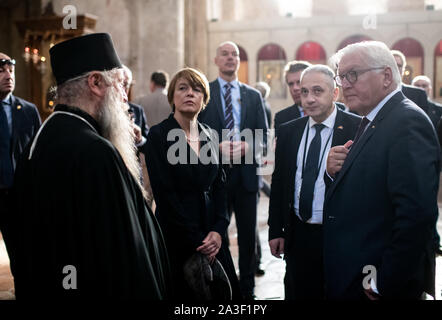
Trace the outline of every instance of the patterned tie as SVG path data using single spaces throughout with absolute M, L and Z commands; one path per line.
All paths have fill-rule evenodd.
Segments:
M 229 135 L 231 142 L 233 139 L 233 132 L 234 126 L 233 109 L 231 93 L 232 84 L 228 83 L 224 85 L 225 90 L 224 100 L 225 98 L 225 117 L 226 129 L 229 129 L 229 132 L 228 137 Z
M 353 147 L 357 142 L 360 138 L 364 132 L 366 127 L 370 121 L 368 118 L 364 117 L 363 117 L 356 133 L 355 137 L 353 141 L 352 148 L 353 150 Z
M 13 178 L 13 169 L 10 151 L 11 139 L 6 113 L 2 102 L 0 106 L 0 188 L 8 188 L 12 186 Z
M 304 169 L 301 188 L 299 204 L 299 213 L 303 221 L 306 222 L 312 217 L 312 209 L 314 193 L 314 188 L 316 180 L 318 176 L 318 170 L 319 163 L 318 165 L 321 148 L 321 132 L 325 125 L 321 124 L 315 124 L 314 127 L 316 131 L 315 135 L 310 144 Z

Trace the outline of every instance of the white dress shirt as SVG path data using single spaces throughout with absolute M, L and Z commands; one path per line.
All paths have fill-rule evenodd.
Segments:
M 334 110 L 326 120 L 321 123 L 325 126 L 321 132 L 321 146 L 319 159 L 321 160 L 319 173 L 315 184 L 312 211 L 312 217 L 306 222 L 312 224 L 322 224 L 323 220 L 323 206 L 325 194 L 325 184 L 323 178 L 324 172 L 326 168 L 326 163 L 328 152 L 330 149 L 333 136 L 333 129 L 335 122 L 337 111 L 336 106 L 334 106 Z M 309 147 L 317 131 L 313 127 L 316 123 L 310 116 L 309 118 L 300 143 L 297 156 L 297 168 L 295 180 L 295 184 L 294 207 L 296 215 L 301 219 L 299 213 L 299 200 L 302 182 L 303 158 L 306 162 Z M 305 151 L 305 145 L 307 134 L 307 130 L 309 130 L 308 135 L 307 148 Z
M 297 106 L 301 116 L 302 117 L 306 116 L 305 115 L 305 114 L 302 107 L 301 106 Z

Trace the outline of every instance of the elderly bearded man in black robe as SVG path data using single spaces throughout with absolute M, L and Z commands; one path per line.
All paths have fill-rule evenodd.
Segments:
M 139 179 L 139 168 L 133 140 L 133 131 L 127 112 L 126 95 L 121 84 L 122 77 L 120 61 L 108 34 L 91 34 L 59 43 L 50 49 L 52 69 L 57 82 L 57 105 L 54 112 L 46 121 L 25 152 L 17 169 L 13 193 L 15 201 L 14 215 L 8 217 L 4 236 L 10 258 L 17 298 L 84 298 L 159 299 L 167 298 L 168 263 L 161 231 L 151 210 L 146 204 L 144 194 Z

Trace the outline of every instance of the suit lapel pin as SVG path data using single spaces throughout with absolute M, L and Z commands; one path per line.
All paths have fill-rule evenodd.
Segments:
M 337 127 L 337 129 L 341 129 L 342 131 L 343 127 L 342 125 L 341 125 Z
M 17 110 L 19 110 L 23 107 L 21 105 L 17 105 Z

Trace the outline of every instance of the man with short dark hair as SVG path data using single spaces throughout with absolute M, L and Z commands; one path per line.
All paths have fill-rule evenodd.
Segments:
M 274 119 L 274 129 L 278 132 L 280 125 L 291 120 L 299 118 L 305 116 L 301 105 L 300 88 L 300 79 L 302 71 L 312 65 L 306 61 L 291 61 L 285 66 L 284 71 L 284 77 L 289 90 L 291 96 L 294 102 L 294 104 L 276 113 Z
M 156 87 L 165 88 L 167 87 L 169 75 L 165 72 L 160 70 L 152 73 L 151 78 L 151 80 L 150 89 L 152 93 L 154 91 Z
M 172 110 L 167 98 L 167 93 L 166 89 L 168 82 L 169 77 L 167 73 L 163 71 L 159 70 L 152 73 L 149 88 L 151 93 L 147 95 L 142 96 L 134 101 L 136 103 L 143 107 L 145 113 L 147 118 L 147 123 L 148 127 L 152 127 L 168 117 Z
M 160 300 L 167 297 L 168 262 L 161 231 L 154 215 L 146 203 L 139 175 L 139 166 L 135 151 L 134 135 L 128 114 L 127 97 L 123 87 L 121 75 L 121 64 L 109 34 L 97 33 L 74 38 L 57 44 L 50 49 L 52 71 L 57 82 L 56 95 L 57 105 L 24 153 L 17 168 L 13 192 L 15 214 L 8 216 L 5 226 L 5 242 L 9 252 L 17 299 L 58 299 L 95 298 L 144 299 Z
M 10 189 L 13 183 L 14 172 L 19 158 L 26 146 L 38 130 L 41 123 L 40 117 L 37 109 L 35 105 L 12 94 L 15 87 L 15 67 L 16 61 L 4 53 L 0 53 L 0 99 L 1 103 L 0 108 L 0 233 L 2 230 L 2 222 L 6 215 L 14 213 L 9 213 L 9 197 Z

